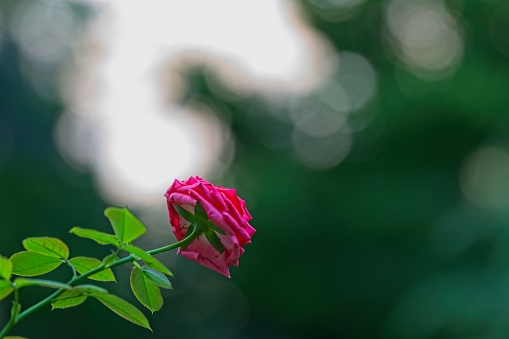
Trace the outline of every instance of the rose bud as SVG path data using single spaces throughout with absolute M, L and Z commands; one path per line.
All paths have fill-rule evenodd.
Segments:
M 235 190 L 216 186 L 195 175 L 186 181 L 175 180 L 165 195 L 168 207 L 169 217 L 173 232 L 178 241 L 182 240 L 198 227 L 200 235 L 191 241 L 187 246 L 179 248 L 178 253 L 185 257 L 230 278 L 229 265 L 238 266 L 238 260 L 244 251 L 243 246 L 251 242 L 251 236 L 255 233 L 255 229 L 248 223 L 252 218 L 246 208 L 245 201 L 238 197 Z

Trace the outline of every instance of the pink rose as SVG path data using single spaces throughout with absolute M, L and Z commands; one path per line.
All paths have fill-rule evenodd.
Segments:
M 211 228 L 208 234 L 203 233 L 184 248 L 179 248 L 178 253 L 185 257 L 230 278 L 229 265 L 238 266 L 238 260 L 244 251 L 243 246 L 251 242 L 251 236 L 255 233 L 255 229 L 247 222 L 252 219 L 246 208 L 245 201 L 238 197 L 235 190 L 213 185 L 200 177 L 196 176 L 190 178 L 186 181 L 175 180 L 166 193 L 169 217 L 173 232 L 179 241 L 183 239 L 191 226 L 190 218 L 194 218 L 196 202 L 202 206 L 209 221 L 217 227 Z

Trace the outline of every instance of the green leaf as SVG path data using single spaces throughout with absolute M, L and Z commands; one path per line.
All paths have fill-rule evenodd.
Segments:
M 27 339 L 29 338 L 18 336 L 8 336 L 4 337 L 4 339 Z
M 4 299 L 6 297 L 12 292 L 15 290 L 10 282 L 11 281 L 1 280 L 0 281 L 0 300 Z
M 57 258 L 48 256 L 33 252 L 24 251 L 13 254 L 10 259 L 12 263 L 13 267 L 13 273 L 20 276 L 36 276 L 44 274 L 52 271 L 62 264 L 61 260 Z
M 12 274 L 12 262 L 7 258 L 0 256 L 0 277 L 1 279 L 10 280 L 10 278 Z
M 118 238 L 114 235 L 97 231 L 92 229 L 85 229 L 78 227 L 74 227 L 68 232 L 83 238 L 91 239 L 101 245 L 105 245 L 109 244 L 114 246 L 119 247 L 119 242 Z
M 149 266 L 155 269 L 168 275 L 169 275 L 173 276 L 170 270 L 167 268 L 160 262 L 158 260 L 142 249 L 135 246 L 129 245 L 125 245 L 123 249 L 138 257 L 142 260 Z
M 90 295 L 98 300 L 112 311 L 121 317 L 135 324 L 148 329 L 152 332 L 152 330 L 146 317 L 141 311 L 131 304 L 115 295 L 109 294 L 94 293 Z
M 130 278 L 130 282 L 131 288 L 135 296 L 140 302 L 143 305 L 147 308 L 153 313 L 154 312 L 160 310 L 163 304 L 163 299 L 159 287 L 150 280 L 143 272 L 143 270 L 135 266 L 131 272 Z
M 59 289 L 72 289 L 72 286 L 56 281 L 39 279 L 35 279 L 17 278 L 14 282 L 16 286 L 18 289 L 23 287 L 32 286 L 39 286 L 52 288 Z
M 95 258 L 83 257 L 70 258 L 70 262 L 80 274 L 84 274 L 89 271 L 98 267 L 102 264 L 101 260 Z M 112 270 L 108 268 L 102 271 L 92 275 L 87 278 L 98 281 L 116 281 Z
M 168 289 L 172 289 L 172 287 L 171 283 L 168 279 L 163 273 L 152 268 L 147 266 L 142 266 L 141 269 L 146 277 L 149 279 L 158 286 L 162 288 Z
M 69 256 L 69 249 L 67 245 L 59 239 L 55 238 L 47 237 L 34 237 L 23 240 L 23 244 L 24 248 L 28 251 L 45 255 L 51 257 L 62 259 L 67 259 Z
M 103 257 L 102 263 L 107 267 L 111 264 L 118 259 L 118 257 L 116 253 L 111 253 L 113 254 L 107 255 L 104 259 Z
M 51 303 L 52 309 L 63 309 L 77 306 L 83 303 L 88 297 L 78 290 L 68 290 L 61 294 L 56 300 Z
M 98 294 L 107 294 L 108 291 L 98 286 L 87 284 L 79 285 L 70 290 L 63 292 L 56 300 L 52 302 L 52 309 L 63 309 L 77 306 L 83 303 L 87 299 L 89 295 L 93 293 Z
M 146 232 L 146 228 L 143 223 L 126 208 L 109 207 L 104 211 L 105 216 L 109 219 L 114 231 L 120 242 L 122 244 L 128 243 L 136 239 Z

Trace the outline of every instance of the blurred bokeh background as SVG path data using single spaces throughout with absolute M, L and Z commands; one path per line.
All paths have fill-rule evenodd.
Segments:
M 129 1 L 117 0 L 0 0 L 0 253 L 5 256 L 21 250 L 21 239 L 30 236 L 57 236 L 69 244 L 73 255 L 107 255 L 109 250 L 66 233 L 73 225 L 109 231 L 102 211 L 107 205 L 129 206 L 150 228 L 137 245 L 152 249 L 172 241 L 163 194 L 174 178 L 184 179 L 197 174 L 221 186 L 235 187 L 254 217 L 252 224 L 258 231 L 229 280 L 170 253 L 158 257 L 174 271 L 174 291 L 164 291 L 165 307 L 150 318 L 154 335 L 119 318 L 93 300 L 67 311 L 45 309 L 16 327 L 13 334 L 39 338 L 509 338 L 509 4 L 504 0 L 301 0 Z M 129 266 L 116 270 L 119 283 L 110 290 L 135 303 L 128 286 Z M 21 301 L 25 307 L 45 296 L 50 291 L 26 289 Z M 0 322 L 6 322 L 11 304 L 6 299 L 0 303 Z M 63 268 L 50 276 L 65 280 L 70 274 Z

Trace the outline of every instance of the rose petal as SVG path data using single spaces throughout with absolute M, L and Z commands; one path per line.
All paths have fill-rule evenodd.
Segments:
M 220 253 L 209 243 L 204 235 L 202 235 L 193 241 L 186 249 L 181 251 L 180 254 L 187 258 L 197 262 L 202 265 L 228 277 L 230 277 L 229 269 L 224 257 L 223 258 L 224 253 L 222 254 Z

